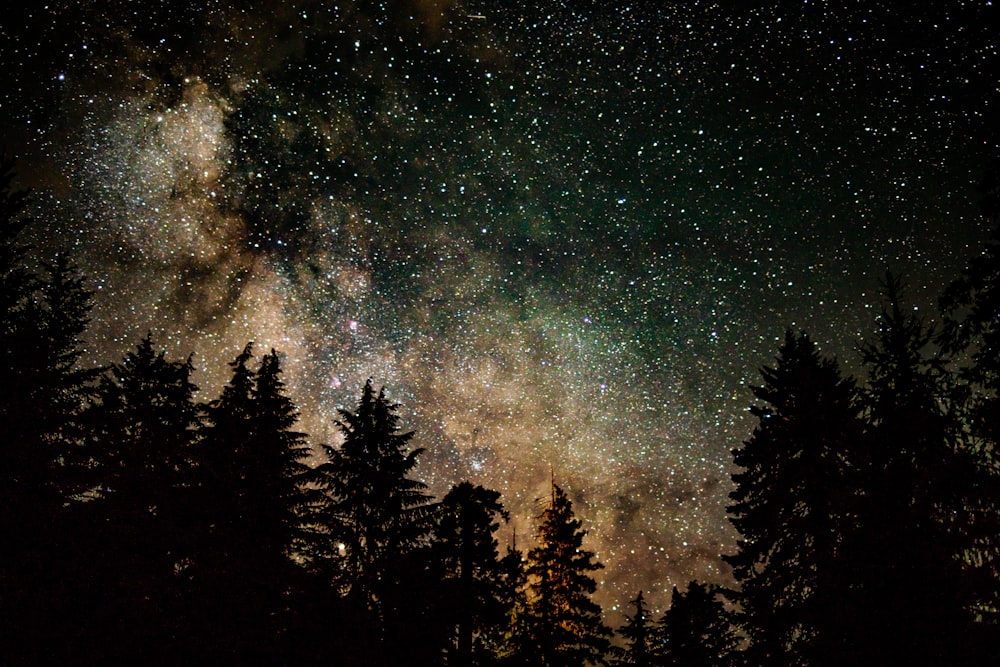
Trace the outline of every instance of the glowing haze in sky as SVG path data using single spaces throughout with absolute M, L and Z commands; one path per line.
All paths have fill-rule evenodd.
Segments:
M 932 316 L 935 299 L 986 236 L 976 213 L 976 183 L 997 149 L 997 13 L 991 2 L 918 3 L 508 2 L 429 0 L 258 2 L 53 2 L 4 9 L 0 119 L 6 151 L 17 154 L 22 181 L 36 188 L 40 220 L 33 241 L 44 252 L 71 251 L 98 292 L 87 348 L 94 363 L 117 359 L 147 331 L 176 358 L 194 356 L 205 398 L 218 394 L 230 361 L 248 341 L 284 352 L 288 383 L 314 442 L 332 442 L 334 409 L 353 405 L 366 378 L 384 385 L 426 453 L 417 472 L 439 495 L 464 478 L 502 491 L 522 547 L 528 544 L 551 475 L 567 489 L 602 562 L 600 598 L 607 610 L 643 591 L 658 605 L 690 578 L 725 581 L 720 555 L 735 549 L 735 535 L 725 519 L 731 452 L 754 426 L 746 413 L 757 368 L 771 360 L 786 326 L 801 329 L 855 370 L 855 345 L 870 332 L 880 277 L 888 267 L 907 276 L 914 305 Z

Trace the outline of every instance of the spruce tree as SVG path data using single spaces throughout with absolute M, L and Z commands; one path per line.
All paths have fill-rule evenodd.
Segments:
M 886 298 L 875 340 L 861 348 L 869 376 L 866 404 L 868 465 L 856 543 L 847 545 L 854 562 L 865 564 L 853 576 L 851 616 L 841 631 L 855 640 L 844 660 L 899 661 L 912 665 L 946 665 L 966 662 L 970 641 L 970 578 L 959 558 L 964 546 L 969 492 L 977 474 L 973 459 L 960 442 L 961 424 L 955 411 L 950 376 L 931 345 L 934 333 L 911 311 L 902 309 L 900 281 L 889 275 L 885 285 Z
M 973 603 L 985 645 L 996 644 L 995 637 L 1000 631 L 1000 318 L 996 317 L 1000 310 L 1000 159 L 995 159 L 987 170 L 979 188 L 983 218 L 992 228 L 981 253 L 972 258 L 957 280 L 950 284 L 940 301 L 945 321 L 939 339 L 944 349 L 958 357 L 958 374 L 968 394 L 963 412 L 967 430 L 965 445 L 977 461 L 976 474 L 969 480 L 970 490 L 967 509 L 968 524 L 964 527 L 968 542 L 964 559 L 977 569 L 976 595 Z M 993 649 L 993 656 L 1000 660 L 1000 649 Z
M 527 579 L 524 555 L 516 546 L 516 537 L 507 548 L 505 555 L 499 560 L 497 586 L 498 599 L 502 612 L 502 619 L 484 635 L 483 643 L 495 657 L 497 664 L 507 667 L 523 667 L 532 665 L 528 632 L 528 616 Z
M 448 664 L 465 666 L 487 664 L 487 654 L 481 638 L 503 621 L 503 608 L 499 598 L 502 573 L 495 532 L 508 515 L 501 502 L 499 492 L 466 482 L 453 486 L 442 500 L 433 545 L 435 557 L 443 567 L 441 586 L 443 596 L 442 613 L 447 616 L 449 641 L 447 648 Z
M 76 647 L 79 659 L 116 662 L 132 662 L 161 659 L 175 649 L 179 609 L 184 607 L 180 583 L 188 556 L 186 546 L 188 530 L 181 509 L 188 477 L 191 448 L 201 418 L 193 398 L 196 388 L 191 379 L 191 360 L 171 361 L 155 350 L 148 334 L 121 362 L 113 365 L 102 375 L 93 403 L 81 415 L 82 438 L 76 458 L 86 480 L 85 501 L 74 505 L 74 517 L 89 530 L 82 533 L 78 550 L 87 567 L 82 576 L 89 587 L 79 593 L 77 636 L 84 639 L 87 645 Z
M 719 667 L 728 663 L 736 647 L 736 639 L 726 611 L 720 598 L 718 587 L 691 580 L 685 592 L 680 592 L 677 587 L 673 588 L 670 606 L 664 614 L 659 625 L 662 642 L 656 664 L 665 667 Z
M 750 439 L 734 452 L 735 463 L 742 469 L 732 476 L 737 488 L 730 494 L 729 518 L 740 534 L 737 553 L 726 557 L 739 587 L 733 597 L 741 610 L 739 621 L 746 636 L 750 638 L 749 661 L 757 665 L 809 665 L 821 634 L 837 613 L 838 587 L 844 583 L 839 571 L 841 534 L 853 517 L 857 480 L 852 479 L 853 452 L 860 446 L 861 430 L 853 382 L 842 376 L 836 362 L 822 357 L 808 336 L 787 332 L 774 366 L 761 369 L 764 385 L 753 388 L 754 395 L 768 405 L 750 408 L 759 421 Z
M 328 498 L 318 518 L 326 526 L 331 546 L 328 560 L 335 586 L 354 608 L 359 649 L 374 663 L 388 661 L 392 651 L 403 646 L 400 636 L 407 624 L 407 615 L 421 613 L 415 606 L 419 601 L 405 595 L 406 578 L 417 576 L 417 552 L 427 545 L 433 523 L 434 509 L 424 483 L 410 477 L 423 448 L 409 449 L 413 433 L 400 431 L 397 405 L 390 402 L 382 390 L 376 393 L 370 379 L 364 386 L 356 411 L 340 409 L 337 425 L 344 439 L 339 447 L 324 446 L 328 460 L 317 467 L 315 481 L 326 493 Z M 406 661 L 414 656 L 404 652 L 396 658 Z
M 626 618 L 626 624 L 619 630 L 619 634 L 624 640 L 624 646 L 615 648 L 616 658 L 613 664 L 617 667 L 650 667 L 656 664 L 656 640 L 654 626 L 645 602 L 642 590 L 632 602 L 634 610 L 632 614 Z
M 583 548 L 583 539 L 586 534 L 581 521 L 575 517 L 570 500 L 562 489 L 553 482 L 551 504 L 543 511 L 538 530 L 538 545 L 528 552 L 527 568 L 529 599 L 527 618 L 529 641 L 536 663 L 545 667 L 577 667 L 584 664 L 600 664 L 609 648 L 610 632 L 602 620 L 601 607 L 589 597 L 596 591 L 596 583 L 591 573 L 603 568 L 592 552 Z
M 285 392 L 279 355 L 273 350 L 263 357 L 256 371 L 249 367 L 254 351 L 249 343 L 231 364 L 232 376 L 219 397 L 206 407 L 206 425 L 197 455 L 201 517 L 198 521 L 199 545 L 193 564 L 194 590 L 201 602 L 200 611 L 207 621 L 213 619 L 214 644 L 226 646 L 225 655 L 259 659 L 277 659 L 281 636 L 289 624 L 287 597 L 295 588 L 300 572 L 291 559 L 301 538 L 304 508 L 311 496 L 305 483 L 309 450 L 305 435 L 295 430 L 299 412 Z
M 4 160 L 0 168 L 0 423 L 4 424 L 0 438 L 0 627 L 0 653 L 13 663 L 34 663 L 55 659 L 52 651 L 62 632 L 46 627 L 57 621 L 67 596 L 53 572 L 66 572 L 69 555 L 75 551 L 70 535 L 76 526 L 68 519 L 65 506 L 73 488 L 65 466 L 71 427 L 78 417 L 97 372 L 79 368 L 83 335 L 89 320 L 91 294 L 69 260 L 62 254 L 50 263 L 42 262 L 41 273 L 29 269 L 29 248 L 21 239 L 33 219 L 28 215 L 30 193 L 13 188 L 13 162 Z

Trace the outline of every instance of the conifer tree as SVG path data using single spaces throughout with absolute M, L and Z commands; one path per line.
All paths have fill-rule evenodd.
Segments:
M 502 619 L 485 633 L 483 643 L 495 658 L 497 664 L 507 667 L 524 667 L 532 664 L 532 659 L 528 634 L 528 617 L 527 580 L 524 553 L 516 547 L 516 537 L 507 548 L 505 555 L 499 561 L 498 566 L 499 576 L 497 582 L 498 599 L 502 612 Z
M 604 567 L 595 558 L 594 553 L 582 547 L 586 531 L 581 528 L 582 522 L 575 517 L 570 500 L 561 488 L 553 482 L 551 504 L 543 512 L 538 530 L 538 545 L 528 552 L 526 573 L 528 577 L 529 604 L 527 617 L 529 642 L 537 664 L 546 667 L 577 667 L 584 664 L 600 664 L 609 648 L 610 632 L 602 620 L 600 606 L 589 597 L 596 591 L 596 583 L 590 574 Z
M 59 632 L 44 628 L 58 617 L 65 595 L 51 573 L 65 570 L 66 555 L 73 552 L 64 505 L 70 492 L 63 464 L 67 452 L 68 426 L 78 417 L 96 372 L 78 368 L 92 297 L 65 255 L 43 265 L 41 276 L 29 268 L 29 248 L 21 239 L 32 218 L 28 214 L 29 192 L 15 189 L 13 161 L 4 160 L 0 166 L 0 424 L 0 567 L 0 654 L 12 662 L 39 663 L 41 646 L 59 636 Z
M 1000 626 L 1000 320 L 997 316 L 1000 311 L 1000 159 L 994 159 L 979 186 L 983 218 L 993 227 L 981 253 L 974 258 L 943 294 L 940 305 L 945 317 L 939 340 L 946 351 L 957 355 L 959 362 L 958 374 L 969 394 L 963 412 L 968 431 L 964 442 L 978 463 L 976 473 L 969 481 L 966 534 L 968 543 L 964 559 L 977 569 L 976 598 L 973 603 L 987 644 L 993 643 Z
M 495 532 L 508 515 L 501 502 L 499 492 L 466 482 L 454 486 L 442 500 L 434 542 L 435 558 L 443 565 L 443 579 L 441 583 L 443 598 L 442 611 L 448 618 L 448 664 L 468 666 L 484 664 L 487 653 L 481 640 L 491 627 L 502 623 L 503 609 L 499 598 L 502 572 Z
M 886 299 L 875 340 L 861 348 L 870 375 L 865 400 L 869 431 L 867 435 L 867 477 L 863 484 L 863 501 L 858 520 L 857 544 L 847 544 L 852 561 L 866 565 L 854 572 L 850 605 L 853 612 L 840 632 L 856 639 L 844 659 L 901 661 L 913 665 L 945 665 L 965 662 L 970 644 L 969 577 L 959 558 L 963 548 L 970 484 L 977 478 L 974 462 L 960 442 L 960 424 L 955 413 L 949 376 L 940 358 L 928 354 L 934 333 L 915 315 L 902 309 L 899 281 L 890 275 L 885 284 Z M 832 663 L 837 652 L 827 651 Z
M 414 573 L 414 552 L 425 547 L 429 539 L 434 511 L 424 483 L 410 477 L 423 448 L 408 449 L 413 432 L 400 432 L 397 406 L 389 401 L 382 390 L 376 393 L 370 380 L 365 384 L 356 411 L 341 409 L 337 425 L 343 437 L 340 447 L 324 446 L 328 460 L 316 468 L 316 481 L 327 494 L 329 500 L 322 509 L 320 518 L 327 528 L 332 544 L 330 561 L 334 567 L 333 577 L 336 585 L 354 607 L 361 650 L 375 663 L 388 660 L 388 652 L 399 644 L 394 639 L 406 625 L 407 613 L 421 613 L 413 608 L 417 601 L 404 595 L 403 567 Z
M 616 659 L 613 664 L 619 667 L 650 667 L 656 664 L 656 641 L 654 628 L 645 601 L 641 590 L 632 602 L 634 612 L 626 618 L 626 623 L 618 632 L 625 641 L 624 647 L 616 647 Z
M 172 610 L 182 605 L 178 583 L 187 558 L 185 545 L 188 532 L 181 513 L 183 491 L 188 479 L 191 448 L 200 421 L 198 408 L 193 399 L 196 388 L 191 379 L 191 361 L 168 361 L 163 352 L 155 352 L 149 334 L 119 363 L 113 365 L 102 375 L 93 403 L 81 414 L 82 439 L 78 453 L 90 501 L 76 504 L 74 517 L 88 529 L 77 549 L 87 566 L 84 576 L 90 587 L 79 594 L 79 619 L 86 624 L 75 633 L 89 642 L 87 647 L 78 647 L 80 659 L 115 662 L 133 662 L 164 658 L 174 648 L 177 616 Z
M 853 381 L 843 378 L 835 361 L 822 358 L 808 336 L 787 332 L 774 367 L 762 368 L 763 386 L 753 388 L 754 395 L 768 405 L 750 408 L 760 422 L 747 442 L 733 454 L 740 471 L 732 476 L 737 488 L 730 494 L 729 518 L 740 534 L 737 553 L 726 557 L 740 589 L 733 595 L 741 610 L 739 619 L 745 635 L 750 638 L 749 661 L 757 665 L 806 665 L 815 654 L 817 640 L 835 612 L 838 588 L 843 582 L 839 570 L 840 535 L 854 513 L 856 480 L 852 479 L 852 452 L 860 446 L 861 426 L 858 418 Z
M 232 374 L 220 397 L 206 406 L 206 426 L 198 452 L 201 507 L 200 544 L 194 565 L 195 587 L 204 616 L 215 619 L 216 644 L 228 644 L 227 655 L 261 658 L 279 650 L 278 638 L 288 624 L 286 599 L 297 581 L 298 571 L 291 558 L 302 534 L 303 513 L 310 496 L 305 483 L 309 450 L 305 435 L 295 430 L 299 413 L 285 391 L 279 355 L 273 350 L 263 357 L 256 372 L 248 366 L 253 357 L 253 346 L 249 343 L 231 364 Z
M 657 664 L 666 667 L 719 667 L 726 664 L 736 647 L 735 636 L 716 587 L 692 580 L 684 593 L 674 587 L 670 606 L 664 614 L 659 625 L 662 642 Z

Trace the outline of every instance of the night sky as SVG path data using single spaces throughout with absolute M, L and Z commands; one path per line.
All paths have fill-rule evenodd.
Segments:
M 52 0 L 16 3 L 0 16 L 0 144 L 19 159 L 20 183 L 35 187 L 38 221 L 31 238 L 42 256 L 69 250 L 98 292 L 87 352 L 91 364 L 117 360 L 147 332 L 176 359 L 193 354 L 204 399 L 215 397 L 229 374 L 226 365 L 249 340 L 284 353 L 288 384 L 314 442 L 336 442 L 331 420 L 337 407 L 352 407 L 369 376 L 399 403 L 403 422 L 427 451 L 417 472 L 438 495 L 465 478 L 502 491 L 522 547 L 529 546 L 551 475 L 567 490 L 590 533 L 586 543 L 605 564 L 597 599 L 610 611 L 642 590 L 657 607 L 690 578 L 726 581 L 720 554 L 735 550 L 735 534 L 725 518 L 732 451 L 754 427 L 747 410 L 759 366 L 771 362 L 786 327 L 804 330 L 854 372 L 857 344 L 871 333 L 885 269 L 905 274 L 913 305 L 933 318 L 935 300 L 989 233 L 977 213 L 977 183 L 998 149 L 997 11 L 990 2 L 538 2 L 423 0 L 266 2 Z

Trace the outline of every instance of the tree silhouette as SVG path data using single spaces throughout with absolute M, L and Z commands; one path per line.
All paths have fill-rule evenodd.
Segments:
M 78 368 L 82 344 L 81 339 L 89 318 L 92 297 L 66 256 L 59 256 L 51 263 L 42 263 L 42 275 L 28 269 L 29 248 L 19 240 L 32 219 L 26 212 L 30 202 L 29 192 L 13 189 L 14 163 L 5 159 L 0 167 L 0 423 L 4 424 L 0 441 L 0 593 L 0 654 L 13 662 L 39 662 L 53 658 L 44 645 L 45 625 L 59 617 L 58 608 L 66 596 L 53 572 L 61 570 L 71 549 L 66 520 L 67 481 L 63 464 L 67 453 L 68 429 L 79 414 L 96 372 Z
M 967 494 L 978 473 L 968 451 L 960 443 L 961 424 L 955 411 L 949 376 L 939 358 L 927 354 L 934 335 L 917 316 L 902 309 L 900 282 L 890 274 L 885 284 L 885 300 L 875 340 L 862 347 L 863 359 L 870 372 L 865 396 L 869 458 L 855 544 L 846 545 L 853 561 L 860 565 L 853 574 L 851 613 L 841 631 L 856 642 L 843 659 L 887 660 L 915 665 L 945 665 L 965 662 L 969 639 L 969 579 L 958 557 L 965 545 L 964 526 L 967 522 Z M 827 651 L 833 665 L 835 651 Z
M 854 382 L 843 378 L 835 361 L 822 358 L 809 338 L 787 332 L 774 367 L 762 368 L 763 385 L 752 390 L 767 406 L 750 408 L 759 421 L 750 439 L 734 452 L 734 460 L 742 470 L 732 476 L 737 488 L 730 494 L 729 518 L 740 534 L 737 554 L 726 556 L 740 589 L 733 596 L 741 608 L 740 623 L 750 640 L 749 659 L 752 664 L 809 665 L 818 635 L 835 611 L 838 586 L 842 584 L 837 567 L 840 534 L 853 513 L 855 481 L 850 478 L 852 451 L 860 445 L 861 427 L 855 404 Z
M 279 652 L 279 636 L 288 630 L 286 599 L 300 573 L 291 559 L 296 545 L 302 538 L 302 515 L 311 495 L 304 484 L 308 468 L 304 462 L 310 453 L 305 434 L 295 431 L 299 413 L 283 387 L 280 358 L 274 350 L 263 357 L 256 372 L 247 367 L 254 355 L 249 343 L 230 365 L 233 374 L 218 399 L 207 405 L 203 440 L 198 447 L 201 519 L 200 524 L 201 543 L 193 566 L 204 615 L 213 626 L 214 645 L 227 644 L 225 655 L 258 659 Z
M 970 522 L 965 528 L 971 545 L 966 554 L 966 560 L 978 568 L 981 580 L 977 585 L 976 613 L 987 633 L 996 634 L 1000 625 L 1000 484 L 1000 349 L 1000 246 L 1000 159 L 995 159 L 988 168 L 980 186 L 982 214 L 993 226 L 982 252 L 971 260 L 958 279 L 951 283 L 941 298 L 944 323 L 939 340 L 944 348 L 962 360 L 959 373 L 969 394 L 965 417 L 970 432 L 966 440 L 978 462 L 977 473 L 970 481 L 969 512 Z
M 520 667 L 532 664 L 531 648 L 529 639 L 528 618 L 527 578 L 524 554 L 516 546 L 516 539 L 513 539 L 505 554 L 498 562 L 497 595 L 503 617 L 483 635 L 483 643 L 495 657 L 497 664 L 509 667 Z
M 575 518 L 570 500 L 559 486 L 552 483 L 551 505 L 543 512 L 538 530 L 538 545 L 528 552 L 527 567 L 529 602 L 527 618 L 529 639 L 536 663 L 548 667 L 566 667 L 600 663 L 608 649 L 610 632 L 601 619 L 601 608 L 589 597 L 596 591 L 596 583 L 589 573 L 603 568 L 592 552 L 583 549 L 582 544 L 586 531 L 582 530 L 581 521 Z
M 616 657 L 613 664 L 619 667 L 650 667 L 656 664 L 656 642 L 654 625 L 647 609 L 642 590 L 632 602 L 634 613 L 626 618 L 626 623 L 619 631 L 620 636 L 625 640 L 625 646 L 615 648 Z
M 448 618 L 449 631 L 448 664 L 466 666 L 485 664 L 488 653 L 479 640 L 491 627 L 502 622 L 503 612 L 499 588 L 502 575 L 495 532 L 508 515 L 501 502 L 499 492 L 466 482 L 452 487 L 442 500 L 434 542 L 435 557 L 443 566 L 442 592 L 444 613 Z
M 386 659 L 390 643 L 406 624 L 405 614 L 417 601 L 402 595 L 402 567 L 414 568 L 415 563 L 408 561 L 417 549 L 426 545 L 432 526 L 434 508 L 422 482 L 409 477 L 423 449 L 408 449 L 413 432 L 400 433 L 397 405 L 388 401 L 382 389 L 376 394 L 370 379 L 364 386 L 356 411 L 341 409 L 337 425 L 343 437 L 340 448 L 324 446 L 328 460 L 317 468 L 317 482 L 329 496 L 320 516 L 332 539 L 331 560 L 335 567 L 334 581 L 356 610 L 358 637 L 371 660 L 377 663 Z
M 197 387 L 191 382 L 191 361 L 168 361 L 163 352 L 155 352 L 149 334 L 120 363 L 114 364 L 102 375 L 93 403 L 81 414 L 82 442 L 77 457 L 81 459 L 88 501 L 75 504 L 74 516 L 90 528 L 80 547 L 88 566 L 84 575 L 93 585 L 84 596 L 92 596 L 78 612 L 86 626 L 78 632 L 89 644 L 79 650 L 97 661 L 130 662 L 162 658 L 173 650 L 177 607 L 183 606 L 178 583 L 186 560 L 187 532 L 181 510 L 181 493 L 188 481 L 190 451 L 200 422 L 198 408 L 192 399 Z
M 717 588 L 697 581 L 691 581 L 683 594 L 674 586 L 670 606 L 661 619 L 660 626 L 662 645 L 657 664 L 666 667 L 716 667 L 726 664 L 736 647 L 736 640 Z

